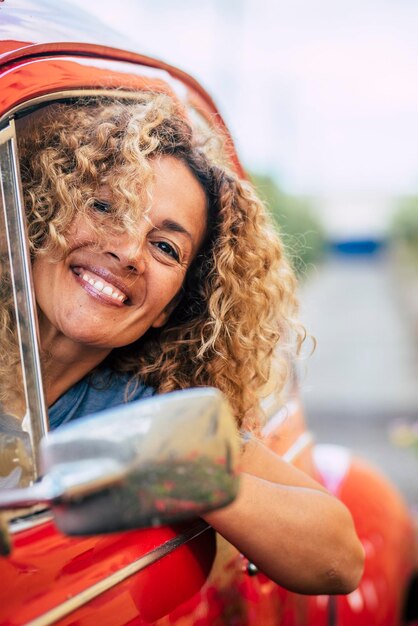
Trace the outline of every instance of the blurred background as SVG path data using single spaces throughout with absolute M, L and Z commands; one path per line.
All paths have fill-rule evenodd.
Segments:
M 125 33 L 124 47 L 164 59 L 194 75 L 210 92 L 229 126 L 242 159 L 284 233 L 289 254 L 299 275 L 302 319 L 319 344 L 313 356 L 301 359 L 300 370 L 303 396 L 311 429 L 320 441 L 346 444 L 374 462 L 401 488 L 411 506 L 418 510 L 418 220 L 418 4 L 413 0 L 297 0 L 202 0 L 198 3 L 187 0 L 89 0 L 73 0 L 111 28 Z

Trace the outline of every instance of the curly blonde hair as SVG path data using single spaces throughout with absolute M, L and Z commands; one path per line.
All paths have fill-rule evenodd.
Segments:
M 21 169 L 32 257 L 47 254 L 57 258 L 64 257 L 68 248 L 66 233 L 76 214 L 82 212 L 96 230 L 99 238 L 110 228 L 134 233 L 138 218 L 149 207 L 152 175 L 151 160 L 160 155 L 171 155 L 186 163 L 205 191 L 207 199 L 208 228 L 205 241 L 187 273 L 180 302 L 163 328 L 149 330 L 133 344 L 114 350 L 105 362 L 115 370 L 131 373 L 133 386 L 140 381 L 162 392 L 197 386 L 215 386 L 224 392 L 229 399 L 239 425 L 249 427 L 255 419 L 263 389 L 271 376 L 272 362 L 276 364 L 275 377 L 277 390 L 283 388 L 288 374 L 288 363 L 304 339 L 304 331 L 296 319 L 295 278 L 285 257 L 282 243 L 265 208 L 248 181 L 240 179 L 233 169 L 225 165 L 225 154 L 214 154 L 213 145 L 221 145 L 223 141 L 212 141 L 210 150 L 193 129 L 180 105 L 170 95 L 145 92 L 134 102 L 97 100 L 52 106 L 43 111 L 20 138 Z M 99 217 L 91 211 L 99 188 L 106 184 L 112 191 L 112 212 Z
M 25 412 L 25 401 L 23 389 L 23 382 L 15 311 L 13 291 L 4 221 L 0 215 L 0 344 L 0 412 L 5 412 L 21 419 Z

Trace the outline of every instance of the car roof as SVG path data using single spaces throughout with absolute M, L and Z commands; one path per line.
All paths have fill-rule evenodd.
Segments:
M 7 51 L 6 41 L 10 50 L 17 49 L 24 46 L 28 43 L 48 43 L 57 41 L 66 42 L 86 42 L 133 50 L 137 48 L 137 44 L 121 33 L 113 29 L 95 16 L 82 8 L 63 0 L 2 0 L 0 7 L 0 40 L 4 46 L 0 53 Z
M 234 168 L 242 177 L 246 177 L 229 132 L 213 100 L 200 83 L 187 73 L 157 58 L 147 55 L 147 50 L 140 49 L 140 41 L 133 42 L 124 34 L 114 30 L 81 7 L 64 0 L 0 0 L 0 65 L 6 74 L 9 67 L 19 64 L 33 64 L 39 59 L 76 56 L 133 63 L 144 68 L 153 68 L 161 71 L 183 84 L 208 119 L 215 121 L 218 129 L 225 136 L 225 144 Z

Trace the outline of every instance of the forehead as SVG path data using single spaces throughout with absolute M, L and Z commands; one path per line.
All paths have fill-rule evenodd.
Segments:
M 191 235 L 194 242 L 199 245 L 205 233 L 207 224 L 207 199 L 205 190 L 185 162 L 172 156 L 161 156 L 154 158 L 151 162 L 153 177 L 149 215 L 151 219 L 163 221 L 173 219 L 181 225 Z
M 151 174 L 147 181 L 136 180 L 138 191 L 146 187 L 151 204 L 145 208 L 149 210 L 157 201 L 163 205 L 172 206 L 174 202 L 180 202 L 186 207 L 191 201 L 198 212 L 200 206 L 207 212 L 207 194 L 202 184 L 185 161 L 177 157 L 164 155 L 157 155 L 149 159 Z M 110 184 L 103 183 L 99 188 L 100 199 L 111 201 L 114 191 Z M 118 170 L 112 172 L 112 179 L 118 178 Z

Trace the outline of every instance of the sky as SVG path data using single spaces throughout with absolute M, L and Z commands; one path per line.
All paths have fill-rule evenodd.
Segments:
M 414 0 L 277 0 L 202 0 L 198 3 L 191 0 L 105 0 L 72 0 L 130 38 L 129 47 L 159 57 L 188 71 L 204 84 L 218 104 L 230 128 L 244 162 L 249 169 L 272 173 L 288 193 L 326 198 L 329 204 L 350 205 L 357 220 L 375 214 L 380 219 L 390 211 L 390 197 L 418 192 L 418 3 Z

